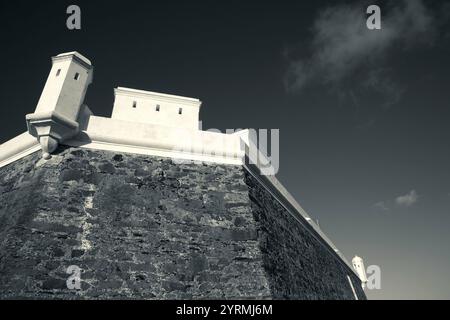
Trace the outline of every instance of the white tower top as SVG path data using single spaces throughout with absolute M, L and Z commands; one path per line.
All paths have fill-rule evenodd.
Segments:
M 88 86 L 92 81 L 93 68 L 91 62 L 86 58 L 77 52 L 70 52 L 57 55 L 52 58 L 52 67 L 50 73 L 36 109 L 35 113 L 54 111 L 75 121 L 78 115 L 79 107 L 83 102 Z
M 358 256 L 356 256 L 352 259 L 352 263 L 353 267 L 359 276 L 363 286 L 363 289 L 368 280 L 367 277 L 365 269 L 364 262 L 362 258 Z

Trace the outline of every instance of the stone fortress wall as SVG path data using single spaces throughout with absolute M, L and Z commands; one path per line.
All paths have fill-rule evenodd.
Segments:
M 351 277 L 359 299 L 365 298 L 358 278 L 342 261 L 332 254 L 300 223 L 291 216 L 257 179 L 241 166 L 200 163 L 174 163 L 171 159 L 77 148 L 60 148 L 50 161 L 42 162 L 40 152 L 36 152 L 0 170 L 0 298 L 79 299 L 237 299 L 245 298 L 306 299 L 355 299 L 346 275 Z M 66 282 L 69 276 L 66 271 L 72 264 L 81 268 L 81 290 L 68 290 Z
M 26 116 L 27 132 L 0 145 L 0 298 L 81 298 L 179 299 L 192 298 L 365 299 L 360 279 L 342 254 L 273 175 L 262 174 L 266 160 L 256 148 L 249 130 L 229 134 L 201 131 L 196 125 L 201 102 L 197 99 L 118 87 L 112 118 L 96 117 L 84 102 L 84 97 L 93 77 L 93 68 L 89 60 L 76 52 L 56 55 L 52 60 L 52 68 L 35 112 Z M 70 290 L 67 286 L 67 270 L 71 265 L 81 269 L 81 290 Z

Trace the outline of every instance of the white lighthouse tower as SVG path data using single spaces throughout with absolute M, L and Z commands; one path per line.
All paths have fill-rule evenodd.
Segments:
M 359 276 L 362 283 L 362 287 L 364 288 L 367 282 L 368 281 L 367 276 L 365 269 L 364 262 L 362 258 L 358 256 L 356 256 L 352 259 L 352 263 L 353 267 Z
M 93 77 L 93 68 L 91 62 L 86 58 L 77 52 L 71 52 L 58 55 L 52 58 L 52 67 L 35 112 L 26 116 L 27 125 L 29 133 L 37 138 L 41 145 L 43 152 L 43 157 L 47 159 L 50 158 L 50 154 L 55 151 L 59 144 L 65 140 L 74 137 L 79 131 L 79 126 L 77 120 L 88 87 L 92 81 Z

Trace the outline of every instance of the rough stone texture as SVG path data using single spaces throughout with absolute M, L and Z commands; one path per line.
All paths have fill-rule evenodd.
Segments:
M 271 299 L 354 299 L 346 275 L 350 275 L 360 298 L 365 298 L 356 277 L 298 222 L 242 167 L 199 163 L 179 163 L 170 159 L 63 147 L 50 161 L 44 162 L 38 152 L 0 169 L 0 299 Z M 81 290 L 68 290 L 66 282 L 70 275 L 66 271 L 69 266 L 81 267 Z
M 314 300 L 324 299 L 329 300 L 339 299 L 354 300 L 354 295 L 347 277 L 350 276 L 354 288 L 359 299 L 366 299 L 365 295 L 358 277 L 339 259 L 323 243 L 313 236 L 306 226 L 293 216 L 250 174 L 246 173 L 246 182 L 249 187 L 253 213 L 258 229 L 260 248 L 263 258 L 263 263 L 273 299 L 291 299 Z

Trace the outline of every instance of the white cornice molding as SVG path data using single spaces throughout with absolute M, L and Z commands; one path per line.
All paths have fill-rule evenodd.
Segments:
M 88 69 L 92 69 L 93 67 L 91 61 L 79 53 L 75 51 L 71 52 L 69 52 L 60 54 L 56 56 L 52 57 L 52 62 L 55 62 L 63 60 L 72 60 L 80 64 L 86 68 Z
M 112 152 L 145 155 L 172 159 L 176 162 L 181 162 L 185 161 L 190 162 L 197 162 L 214 163 L 228 165 L 242 165 L 242 160 L 239 158 L 200 154 L 181 152 L 165 149 L 154 147 L 145 147 L 134 145 L 114 143 L 110 143 L 105 141 L 96 140 L 88 143 L 77 140 L 68 140 L 64 144 L 74 147 L 79 147 L 87 149 L 108 151 Z

